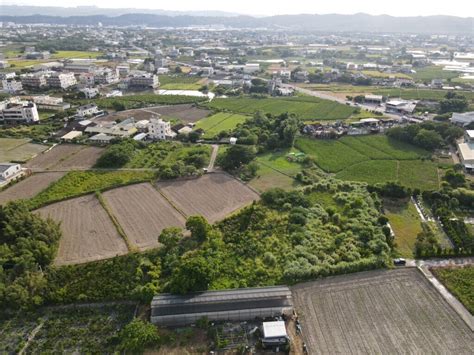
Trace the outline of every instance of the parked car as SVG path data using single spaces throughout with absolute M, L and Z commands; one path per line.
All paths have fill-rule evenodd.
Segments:
M 395 266 L 405 266 L 406 264 L 406 260 L 402 258 L 398 258 L 393 260 Z

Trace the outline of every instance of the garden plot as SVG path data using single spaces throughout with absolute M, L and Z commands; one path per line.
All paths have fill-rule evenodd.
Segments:
M 34 170 L 46 170 L 50 169 L 64 160 L 65 160 L 82 149 L 84 148 L 84 146 L 78 145 L 64 144 L 60 144 L 47 151 L 42 154 L 38 155 L 26 164 L 26 167 L 30 168 Z
M 184 217 L 149 183 L 141 183 L 143 184 L 132 185 L 107 191 L 103 195 L 104 199 L 126 234 L 129 241 L 140 250 L 150 249 L 158 246 L 158 237 L 163 229 L 170 227 L 184 227 L 185 223 Z
M 55 182 L 66 174 L 62 172 L 49 172 L 47 173 L 38 173 L 31 176 L 17 183 L 3 191 L 0 192 L 0 205 L 15 200 L 24 199 L 28 199 L 33 197 L 45 189 L 51 184 Z
M 474 347 L 474 335 L 470 329 L 417 269 L 403 269 L 365 272 L 349 275 L 332 277 L 319 281 L 306 283 L 295 286 L 292 290 L 296 308 L 301 317 L 303 328 L 303 334 L 311 354 L 402 354 L 471 354 Z
M 104 148 L 96 147 L 85 147 L 85 148 L 70 156 L 64 160 L 58 161 L 60 162 L 51 168 L 60 170 L 65 169 L 88 169 L 94 166 L 98 159 L 102 154 L 104 152 Z
M 259 195 L 251 189 L 237 180 L 226 174 L 218 173 L 205 175 L 200 178 L 191 180 L 171 181 L 164 181 L 156 183 L 159 189 L 172 204 L 187 216 L 198 215 L 204 216 L 208 221 L 212 223 L 222 219 L 231 213 L 249 204 L 253 201 L 259 199 Z
M 46 206 L 37 210 L 42 217 L 50 217 L 54 220 L 61 223 L 62 237 L 59 244 L 59 249 L 55 261 L 56 265 L 74 264 L 87 262 L 104 259 L 128 253 L 128 249 L 126 244 L 118 232 L 108 215 L 94 195 L 88 195 L 60 202 Z

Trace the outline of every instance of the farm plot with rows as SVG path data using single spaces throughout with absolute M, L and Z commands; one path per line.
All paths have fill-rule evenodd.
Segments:
M 148 108 L 149 110 L 165 116 L 174 117 L 179 119 L 185 123 L 195 122 L 209 115 L 211 111 L 201 108 L 196 107 L 190 104 L 166 106 Z
M 2 138 L 0 139 L 0 162 L 25 162 L 30 159 L 34 156 L 42 152 L 48 148 L 48 146 L 39 144 L 30 143 L 29 139 Z
M 211 138 L 215 136 L 222 131 L 227 131 L 233 129 L 240 123 L 245 122 L 248 117 L 243 115 L 238 114 L 226 113 L 221 112 L 211 116 L 201 119 L 203 120 L 198 121 L 195 128 L 204 130 L 204 138 Z
M 169 201 L 179 210 L 183 212 L 186 216 L 201 215 L 205 217 L 208 221 L 212 223 L 222 219 L 231 213 L 249 204 L 253 201 L 259 199 L 258 194 L 242 183 L 226 174 L 216 173 L 201 176 L 199 179 L 171 181 L 162 181 L 157 183 L 158 188 Z
M 96 147 L 84 147 L 76 153 L 70 156 L 64 160 L 58 161 L 60 162 L 51 168 L 60 170 L 65 169 L 88 169 L 94 166 L 96 162 L 101 155 L 104 151 L 104 148 Z
M 62 172 L 49 172 L 47 173 L 38 173 L 26 178 L 27 179 L 23 180 L 0 192 L 0 205 L 15 200 L 24 199 L 28 199 L 33 197 L 45 189 L 51 184 L 55 182 L 66 174 Z
M 350 117 L 353 112 L 353 109 L 345 105 L 340 104 L 336 102 L 312 97 L 293 97 L 291 98 L 267 98 L 263 99 L 247 98 L 221 98 L 215 99 L 208 103 L 206 107 L 219 110 L 225 110 L 238 113 L 248 114 L 252 114 L 258 111 L 275 115 L 286 113 L 294 114 L 303 119 L 312 120 L 310 119 L 327 120 L 346 119 Z
M 296 308 L 302 322 L 303 334 L 311 354 L 393 354 L 397 353 L 426 354 L 471 354 L 474 347 L 474 337 L 472 332 L 458 315 L 417 269 L 373 271 L 327 278 L 321 281 L 309 282 L 294 286 L 292 290 Z
M 34 170 L 46 170 L 50 169 L 79 151 L 84 148 L 84 146 L 78 145 L 64 144 L 60 144 L 47 151 L 43 153 L 38 155 L 27 163 L 25 166 Z
M 127 245 L 116 229 L 109 216 L 95 196 L 92 194 L 52 204 L 37 210 L 40 215 L 44 217 L 49 217 L 56 221 L 61 223 L 62 236 L 59 243 L 59 247 L 55 261 L 56 265 L 76 264 L 109 258 L 114 256 L 126 254 L 128 251 Z
M 343 180 L 359 181 L 371 184 L 382 183 L 388 181 L 397 181 L 409 187 L 426 190 L 439 188 L 439 180 L 437 164 L 425 159 L 431 156 L 429 152 L 409 144 L 397 141 L 383 135 L 373 135 L 371 136 L 347 136 L 337 140 L 323 140 L 307 138 L 298 138 L 295 145 L 298 149 L 314 158 L 318 166 L 323 170 L 330 173 L 336 173 L 336 177 Z
M 107 191 L 102 195 L 106 202 L 112 213 L 117 219 L 131 243 L 140 250 L 150 249 L 158 246 L 158 237 L 163 229 L 170 227 L 180 227 L 184 228 L 185 220 L 183 216 L 149 183 L 141 183 L 143 184 L 132 185 Z

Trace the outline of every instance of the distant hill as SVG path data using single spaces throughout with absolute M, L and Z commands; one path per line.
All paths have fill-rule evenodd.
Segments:
M 26 16 L 10 15 L 9 17 L 4 9 L 12 6 L 0 6 L 0 21 L 7 21 L 24 24 L 31 23 L 69 24 L 80 25 L 94 25 L 99 22 L 107 26 L 137 26 L 160 27 L 179 27 L 213 25 L 223 25 L 238 28 L 253 28 L 262 27 L 279 29 L 336 32 L 404 33 L 412 33 L 467 34 L 474 34 L 474 17 L 466 18 L 447 16 L 403 17 L 396 17 L 385 15 L 374 16 L 365 14 L 343 15 L 334 14 L 326 15 L 284 15 L 259 18 L 239 15 L 235 16 L 203 16 L 178 14 L 174 16 L 163 14 L 139 13 L 129 13 L 113 16 L 101 14 L 92 14 L 85 15 L 80 11 L 75 9 L 74 13 L 78 16 L 44 15 L 39 14 Z M 92 7 L 94 11 L 103 9 Z M 69 9 L 68 14 L 73 10 Z M 81 7 L 77 9 L 85 9 Z

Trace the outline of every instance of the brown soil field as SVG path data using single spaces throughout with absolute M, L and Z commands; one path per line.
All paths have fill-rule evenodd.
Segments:
M 94 166 L 99 157 L 101 156 L 104 151 L 104 148 L 96 147 L 85 147 L 85 148 L 70 156 L 66 160 L 62 160 L 57 164 L 50 168 L 53 169 L 59 169 L 57 170 L 66 169 L 88 169 Z
M 180 104 L 182 105 L 164 106 L 150 108 L 146 109 L 163 115 L 178 118 L 185 123 L 196 122 L 201 119 L 209 115 L 211 111 L 204 109 L 195 107 L 191 104 Z
M 320 281 L 310 282 L 294 286 L 292 290 L 296 308 L 302 323 L 303 336 L 311 354 L 471 354 L 474 347 L 474 334 L 423 275 L 415 268 L 406 269 L 373 271 L 326 278 Z
M 94 195 L 88 195 L 68 200 L 49 205 L 36 211 L 44 217 L 50 217 L 54 220 L 61 223 L 62 237 L 59 244 L 59 249 L 55 261 L 56 265 L 76 264 L 104 259 L 125 254 L 129 251 L 126 244 L 117 231 L 114 225 L 108 215 Z
M 84 148 L 85 147 L 80 145 L 66 144 L 60 144 L 48 151 L 38 155 L 27 163 L 26 167 L 33 169 L 42 170 L 46 170 L 50 169 L 72 155 Z
M 50 172 L 48 173 L 38 173 L 28 177 L 23 180 L 0 192 L 0 205 L 1 205 L 14 200 L 24 199 L 28 199 L 33 197 L 43 190 L 46 189 L 49 185 L 58 180 L 66 174 L 62 172 Z
M 172 181 L 166 181 L 158 182 L 157 185 L 161 192 L 180 210 L 187 216 L 196 215 L 203 215 L 209 222 L 213 223 L 224 218 L 231 213 L 249 204 L 253 201 L 259 199 L 259 195 L 242 183 L 226 174 L 220 173 L 211 173 L 203 176 L 197 179 Z
M 170 227 L 185 227 L 185 219 L 150 183 L 143 183 L 115 189 L 103 193 L 103 196 L 108 206 L 122 227 L 129 241 L 140 250 L 144 250 L 157 247 L 159 244 L 157 239 L 163 229 Z

